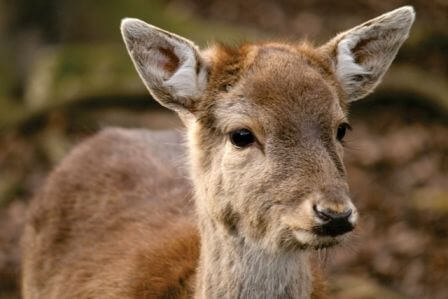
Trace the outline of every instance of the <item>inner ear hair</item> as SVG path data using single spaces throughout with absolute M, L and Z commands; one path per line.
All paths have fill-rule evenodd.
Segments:
M 148 24 L 137 19 L 126 18 L 122 21 L 121 30 L 126 46 L 133 62 L 142 80 L 152 95 L 160 104 L 177 112 L 182 113 L 191 109 L 192 103 L 200 97 L 205 88 L 207 80 L 207 73 L 205 64 L 196 45 L 190 41 L 177 35 Z
M 336 75 L 343 89 L 347 95 L 347 101 L 351 102 L 362 98 L 374 90 L 379 83 L 395 57 L 399 49 L 408 36 L 411 27 L 415 18 L 415 10 L 410 6 L 404 6 L 366 22 L 352 29 L 338 35 L 328 43 L 320 48 L 331 57 Z

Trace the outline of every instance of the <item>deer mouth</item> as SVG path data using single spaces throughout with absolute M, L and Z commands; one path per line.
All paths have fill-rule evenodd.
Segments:
M 341 243 L 343 236 L 324 236 L 314 233 L 316 232 L 305 230 L 296 230 L 292 233 L 297 241 L 298 241 L 300 249 L 313 249 L 318 250 L 332 247 Z

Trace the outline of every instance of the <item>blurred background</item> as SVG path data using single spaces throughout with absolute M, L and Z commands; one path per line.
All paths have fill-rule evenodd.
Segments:
M 202 46 L 213 40 L 235 43 L 244 40 L 281 38 L 292 39 L 307 38 L 321 44 L 338 32 L 402 5 L 414 4 L 418 17 L 411 34 L 376 93 L 352 105 L 351 116 L 354 130 L 347 139 L 346 160 L 354 200 L 361 213 L 361 223 L 353 240 L 346 246 L 329 251 L 321 260 L 327 270 L 332 298 L 448 298 L 448 0 L 381 1 L 367 0 L 336 1 L 294 0 L 271 1 L 261 0 L 129 0 L 125 1 L 111 0 L 0 0 L 0 298 L 18 298 L 18 284 L 20 257 L 18 245 L 27 205 L 34 192 L 42 185 L 47 174 L 75 144 L 104 127 L 112 126 L 160 129 L 181 126 L 180 121 L 171 113 L 155 104 L 140 82 L 122 43 L 118 27 L 121 18 L 128 16 L 141 18 L 151 23 L 192 39 Z

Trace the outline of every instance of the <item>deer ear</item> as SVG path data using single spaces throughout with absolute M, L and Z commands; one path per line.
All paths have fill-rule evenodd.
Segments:
M 415 17 L 414 9 L 410 6 L 405 6 L 382 15 L 338 35 L 328 43 L 320 48 L 331 57 L 335 71 L 337 77 L 348 97 L 347 98 L 349 102 L 360 99 L 373 91 L 379 83 L 395 57 L 400 47 L 407 38 Z
M 199 99 L 207 84 L 207 69 L 204 62 L 201 58 L 198 48 L 190 41 L 176 35 L 163 30 L 137 19 L 126 18 L 122 20 L 121 27 L 122 35 L 128 51 L 133 62 L 142 80 L 154 98 L 162 105 L 179 113 L 190 111 L 194 102 Z

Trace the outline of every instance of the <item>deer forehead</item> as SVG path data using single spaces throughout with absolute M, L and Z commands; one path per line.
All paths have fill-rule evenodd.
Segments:
M 300 49 L 289 46 L 276 45 L 270 46 L 259 47 L 248 56 L 252 59 L 250 65 L 240 72 L 239 77 L 227 91 L 214 99 L 213 111 L 218 127 L 227 132 L 235 129 L 248 127 L 263 136 L 270 132 L 290 130 L 298 130 L 305 131 L 317 125 L 330 126 L 346 117 L 341 106 L 335 82 L 329 74 L 306 54 L 302 53 Z

